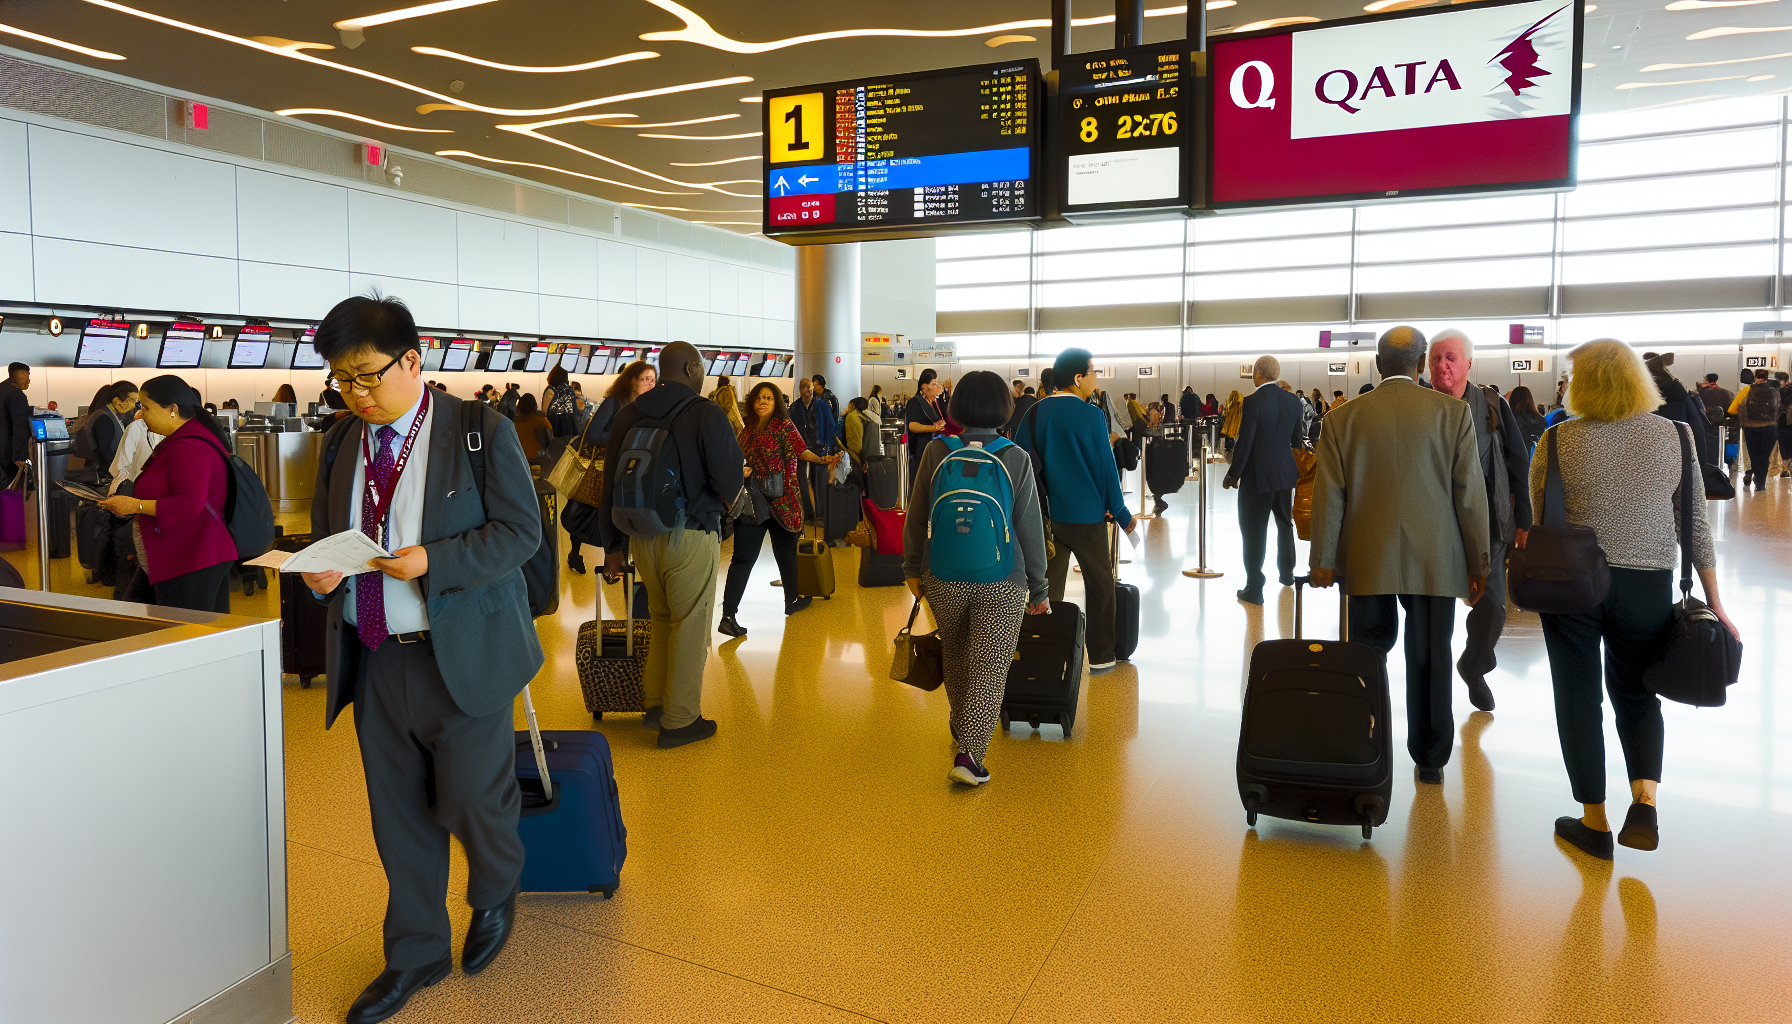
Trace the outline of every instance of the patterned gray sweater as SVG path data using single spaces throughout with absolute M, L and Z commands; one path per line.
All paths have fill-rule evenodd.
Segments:
M 1537 522 L 1543 523 L 1548 436 L 1556 434 L 1568 524 L 1592 526 L 1611 566 L 1634 569 L 1679 569 L 1679 490 L 1683 465 L 1678 431 L 1686 428 L 1651 412 L 1613 423 L 1574 418 L 1551 428 L 1537 444 L 1531 463 L 1530 485 Z M 1693 500 L 1692 559 L 1695 569 L 1714 568 L 1715 562 L 1703 491 Z M 1692 480 L 1702 489 L 1702 477 L 1693 449 Z

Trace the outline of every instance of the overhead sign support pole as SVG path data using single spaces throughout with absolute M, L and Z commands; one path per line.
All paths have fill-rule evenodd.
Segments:
M 1144 0 L 1115 0 L 1115 14 L 1114 45 L 1116 49 L 1128 49 L 1144 45 Z
M 1072 0 L 1051 0 L 1052 20 L 1051 57 L 1051 70 L 1058 71 L 1064 63 L 1059 59 L 1073 52 L 1072 35 Z

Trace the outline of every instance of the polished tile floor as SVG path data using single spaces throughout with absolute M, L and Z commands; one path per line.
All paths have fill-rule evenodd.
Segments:
M 1233 600 L 1242 580 L 1231 492 L 1215 492 L 1208 560 L 1227 575 L 1204 583 L 1179 574 L 1197 561 L 1192 485 L 1151 523 L 1121 576 L 1143 589 L 1142 644 L 1132 664 L 1088 681 L 1073 735 L 1017 728 L 990 748 L 992 784 L 974 791 L 950 787 L 944 691 L 924 695 L 886 679 L 889 641 L 908 611 L 904 590 L 855 588 L 856 550 L 836 551 L 837 597 L 785 621 L 766 552 L 740 617 L 752 634 L 715 648 L 706 676 L 705 713 L 721 723 L 716 740 L 663 752 L 632 715 L 599 723 L 613 745 L 631 852 L 617 898 L 526 894 L 513 943 L 485 975 L 451 978 L 419 995 L 398 1021 L 429 1022 L 872 1019 L 886 1021 L 1251 1020 L 1792 1021 L 1792 711 L 1776 701 L 1777 614 L 1792 598 L 1792 481 L 1777 480 L 1766 494 L 1713 505 L 1724 596 L 1748 643 L 1742 680 L 1724 709 L 1669 707 L 1661 850 L 1596 863 L 1553 839 L 1552 819 L 1573 811 L 1554 731 L 1547 667 L 1536 617 L 1514 612 L 1500 651 L 1495 714 L 1473 713 L 1457 687 L 1458 747 L 1442 788 L 1414 786 L 1402 752 L 1389 821 L 1366 843 L 1355 830 L 1267 820 L 1247 830 L 1232 779 L 1242 675 L 1253 642 L 1292 634 L 1293 592 L 1282 590 L 1261 610 Z M 383 892 L 351 726 L 322 731 L 322 690 L 288 683 L 287 724 L 291 938 L 299 1019 L 333 1022 L 379 969 Z M 573 669 L 573 636 L 600 600 L 594 576 L 572 577 L 558 617 L 541 625 L 549 661 L 533 690 L 544 728 L 589 728 Z M 1335 591 L 1308 601 L 1307 633 L 1336 635 Z M 272 614 L 274 603 L 259 593 L 236 610 Z M 1612 792 L 1626 791 L 1613 735 Z M 450 892 L 457 926 L 468 911 Z

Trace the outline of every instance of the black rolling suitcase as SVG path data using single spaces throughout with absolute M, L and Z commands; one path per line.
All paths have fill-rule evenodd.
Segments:
M 1190 471 L 1190 462 L 1186 441 L 1178 435 L 1150 439 L 1146 455 L 1146 474 L 1151 493 L 1160 497 L 1175 493 L 1181 489 Z
M 1141 614 L 1141 596 L 1138 586 L 1115 580 L 1115 656 L 1117 660 L 1126 661 L 1135 653 L 1139 642 Z M 1111 560 L 1117 575 L 1119 564 L 1119 527 L 1115 524 L 1110 526 L 1110 548 Z
M 92 573 L 99 568 L 104 553 L 110 548 L 114 518 L 110 512 L 95 505 L 88 504 L 78 507 L 75 518 L 75 540 L 76 554 L 80 564 Z
M 1254 826 L 1259 814 L 1314 823 L 1360 826 L 1365 840 L 1385 820 L 1391 796 L 1393 755 L 1390 702 L 1384 654 L 1376 648 L 1362 643 L 1298 640 L 1301 629 L 1301 588 L 1308 580 L 1300 576 L 1296 581 L 1295 639 L 1262 641 L 1251 651 L 1236 767 L 1238 785 L 1248 824 Z
M 893 509 L 901 506 L 903 460 L 896 455 L 867 461 L 866 466 L 866 495 L 878 508 Z
M 873 547 L 859 548 L 858 584 L 861 588 L 895 586 L 904 586 L 903 554 L 881 554 Z
M 325 674 L 325 643 L 328 605 L 315 599 L 299 573 L 276 573 L 279 582 L 282 672 L 298 676 L 301 688 L 308 688 L 314 678 Z M 278 550 L 297 552 L 310 544 L 311 534 L 282 535 L 275 540 Z
M 1083 675 L 1086 625 L 1082 608 L 1066 601 L 1052 601 L 1049 615 L 1023 615 L 1019 641 L 1008 674 L 998 720 L 1005 731 L 1011 721 L 1027 721 L 1035 730 L 1043 723 L 1059 723 L 1067 737 L 1073 728 Z
M 71 553 L 71 520 L 76 499 L 64 491 L 56 488 L 48 497 L 49 534 L 50 540 L 50 558 L 68 558 Z
M 823 540 L 830 545 L 839 545 L 860 522 L 860 488 L 852 484 L 837 484 L 829 482 L 825 487 L 826 496 L 823 502 Z

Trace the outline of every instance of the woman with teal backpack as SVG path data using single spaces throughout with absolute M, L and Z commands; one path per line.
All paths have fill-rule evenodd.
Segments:
M 958 748 L 949 779 L 976 787 L 991 778 L 982 762 L 998 720 L 1008 672 L 1019 638 L 1023 613 L 1048 614 L 1045 541 L 1040 503 L 1028 453 L 996 434 L 1012 414 L 1013 397 L 1002 377 L 990 371 L 973 371 L 959 380 L 950 400 L 949 418 L 964 427 L 961 435 L 931 440 L 922 454 L 905 519 L 903 552 L 906 582 L 917 603 L 924 598 L 931 607 L 941 640 L 945 686 L 951 709 L 949 725 Z

